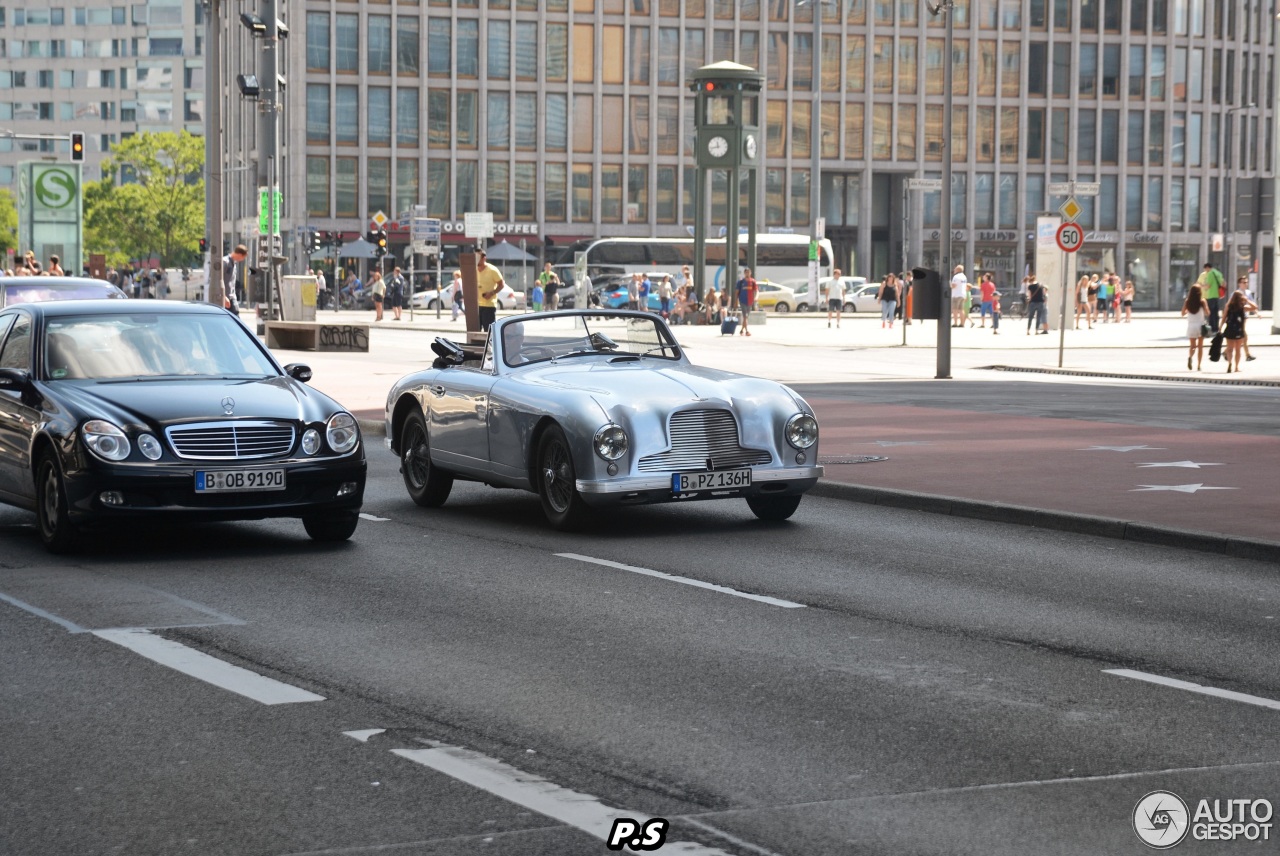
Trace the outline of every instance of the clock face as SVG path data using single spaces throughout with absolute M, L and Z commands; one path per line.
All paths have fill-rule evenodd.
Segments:
M 724 137 L 716 136 L 709 139 L 707 143 L 707 150 L 710 155 L 717 158 L 723 157 L 727 154 L 729 146 L 727 141 Z
M 745 153 L 747 158 L 753 160 L 755 159 L 757 152 L 757 144 L 754 135 L 747 135 L 744 144 Z

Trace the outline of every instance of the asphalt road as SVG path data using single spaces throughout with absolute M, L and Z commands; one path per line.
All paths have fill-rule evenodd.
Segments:
M 565 536 L 545 528 L 533 496 L 460 483 L 444 510 L 420 510 L 406 498 L 390 453 L 373 448 L 365 519 L 348 546 L 314 546 L 294 520 L 113 534 L 72 560 L 52 559 L 40 550 L 30 514 L 0 509 L 0 728 L 0 852 L 8 854 L 494 854 L 564 856 L 610 852 L 585 829 L 610 812 L 671 820 L 666 852 L 692 854 L 1120 854 L 1148 852 L 1132 830 L 1132 809 L 1144 794 L 1164 787 L 1185 799 L 1280 798 L 1280 711 L 1256 702 L 1280 698 L 1280 584 L 1272 565 L 1108 540 L 808 497 L 791 524 L 760 525 L 739 500 L 623 510 L 596 534 Z M 145 658 L 120 641 L 162 639 L 294 687 L 324 699 L 267 705 Z M 1245 694 L 1223 698 L 1109 673 L 1116 668 Z M 1186 840 L 1179 853 L 1253 853 L 1269 845 Z M 628 571 L 617 564 L 675 575 L 681 580 Z

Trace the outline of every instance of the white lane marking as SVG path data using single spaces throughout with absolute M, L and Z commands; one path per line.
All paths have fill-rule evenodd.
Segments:
M 641 813 L 607 807 L 595 797 L 570 790 L 486 756 L 460 747 L 438 744 L 432 749 L 394 749 L 392 753 L 536 812 L 547 816 L 606 841 L 615 819 L 625 817 L 645 822 L 652 817 Z M 662 853 L 686 854 L 690 856 L 729 856 L 725 851 L 690 842 L 666 842 L 662 847 Z
M 1080 449 L 1078 451 L 1110 451 L 1125 452 L 1139 450 L 1165 450 L 1164 447 L 1152 447 L 1148 445 L 1116 446 L 1111 446 L 1099 445 Z
M 785 608 L 805 608 L 805 604 L 798 603 L 765 596 L 741 592 L 728 587 L 654 570 L 571 553 L 556 553 L 557 557 L 595 564 L 714 591 Z
M 381 522 L 390 520 L 390 518 L 384 518 L 380 517 L 367 513 L 362 512 L 358 515 L 362 519 L 373 521 L 377 521 Z
M 1138 485 L 1140 486 L 1128 492 L 1140 492 L 1163 491 L 1178 492 L 1194 494 L 1198 491 L 1205 490 L 1234 490 L 1239 489 L 1234 487 L 1225 487 L 1207 486 L 1202 483 L 1190 483 L 1192 484 L 1174 485 Z
M 10 604 L 29 613 L 57 624 L 72 633 L 82 633 L 87 632 L 87 628 L 83 628 L 68 620 L 3 593 L 0 593 L 0 600 Z
M 1148 462 L 1135 464 L 1139 468 L 1193 468 L 1197 469 L 1205 467 L 1218 466 L 1222 466 L 1225 464 L 1219 463 L 1195 462 L 1188 460 L 1173 462 Z
M 342 732 L 344 736 L 350 737 L 360 742 L 365 743 L 373 736 L 378 734 L 385 733 L 386 729 L 377 728 L 379 729 L 368 729 Z
M 1146 673 L 1127 669 L 1101 670 L 1105 673 L 1184 690 L 1196 693 L 1273 709 L 1280 710 L 1280 701 L 1255 696 Z
M 264 676 L 155 635 L 144 629 L 113 629 L 92 631 L 95 636 L 129 649 L 153 661 L 198 679 L 267 705 L 317 701 L 323 701 L 324 697 Z

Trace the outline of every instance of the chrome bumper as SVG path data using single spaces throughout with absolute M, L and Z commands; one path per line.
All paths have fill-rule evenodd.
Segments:
M 577 479 L 575 485 L 579 493 L 590 495 L 599 495 L 624 494 L 649 491 L 670 491 L 672 482 L 671 473 L 663 475 L 652 475 L 595 480 Z M 820 466 L 777 468 L 752 468 L 752 487 L 769 483 L 810 481 L 822 478 L 825 469 Z

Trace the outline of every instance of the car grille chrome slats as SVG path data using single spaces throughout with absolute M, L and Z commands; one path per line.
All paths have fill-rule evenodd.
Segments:
M 295 425 L 283 422 L 232 422 L 202 423 L 166 429 L 166 434 L 173 449 L 180 458 L 201 460 L 239 460 L 264 458 L 288 454 L 293 449 L 296 435 Z
M 724 410 L 688 410 L 674 413 L 669 420 L 670 449 L 664 452 L 643 457 L 637 465 L 640 472 L 669 472 L 706 469 L 709 458 L 717 470 L 772 463 L 772 455 L 769 451 L 741 448 L 737 423 L 732 413 Z

